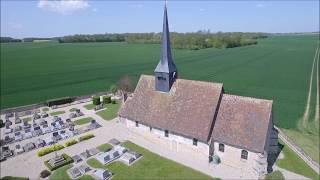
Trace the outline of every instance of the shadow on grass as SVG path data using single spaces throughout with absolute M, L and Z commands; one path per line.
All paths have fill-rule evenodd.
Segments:
M 273 168 L 272 168 L 275 163 L 277 160 L 281 152 L 284 147 L 284 145 L 278 142 L 278 152 L 273 154 L 269 154 L 268 157 L 267 162 L 268 160 L 268 165 L 267 169 L 268 173 L 269 173 L 273 172 Z

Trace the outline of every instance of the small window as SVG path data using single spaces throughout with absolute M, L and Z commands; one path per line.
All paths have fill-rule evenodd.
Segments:
M 136 128 L 137 127 L 139 127 L 139 124 L 137 120 L 135 123 Z
M 196 146 L 197 146 L 197 144 L 198 140 L 194 138 L 193 139 L 193 145 Z
M 248 151 L 244 150 L 242 150 L 241 153 L 241 159 L 247 159 L 248 157 Z
M 165 130 L 165 137 L 169 137 L 169 133 L 168 130 Z
M 220 152 L 224 152 L 224 144 L 219 144 L 219 150 Z
M 157 76 L 158 80 L 166 80 L 166 78 L 164 77 L 158 76 L 158 78 Z
M 150 132 L 152 132 L 152 127 L 149 127 Z

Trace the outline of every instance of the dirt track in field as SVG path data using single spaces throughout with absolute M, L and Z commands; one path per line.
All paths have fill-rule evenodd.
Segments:
M 319 60 L 320 56 L 319 47 L 318 49 L 318 53 L 316 69 L 317 69 L 316 74 L 317 91 L 316 100 L 316 105 L 315 116 L 315 120 L 314 118 L 316 126 L 319 126 L 319 112 L 320 108 L 319 103 L 320 100 L 318 99 L 320 98 L 319 95 L 320 91 L 319 93 L 320 89 L 319 88 L 319 75 L 320 77 L 319 70 Z
M 307 127 L 307 123 L 310 115 L 310 105 L 312 90 L 313 78 L 313 74 L 314 68 L 317 60 L 319 49 L 319 45 L 316 50 L 313 62 L 311 74 L 310 76 L 309 89 L 307 100 L 307 101 L 304 113 L 302 120 L 303 120 L 303 127 Z

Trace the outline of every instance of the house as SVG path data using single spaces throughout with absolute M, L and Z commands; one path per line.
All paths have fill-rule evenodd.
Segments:
M 221 163 L 253 172 L 260 176 L 267 173 L 268 161 L 267 161 L 269 154 L 277 153 L 278 149 L 277 144 L 278 135 L 273 125 L 272 112 L 272 105 L 273 101 L 248 97 L 237 96 L 225 93 L 223 83 L 218 83 L 179 79 L 176 65 L 174 63 L 171 53 L 169 32 L 167 16 L 167 9 L 165 5 L 162 40 L 161 58 L 154 72 L 154 76 L 145 75 L 141 75 L 133 95 L 126 100 L 119 112 L 119 120 L 129 128 L 142 134 L 163 139 L 168 142 L 178 151 L 181 149 L 189 149 L 207 157 L 210 163 L 214 157 L 220 159 Z

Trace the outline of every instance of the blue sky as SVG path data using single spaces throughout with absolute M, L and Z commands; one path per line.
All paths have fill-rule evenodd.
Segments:
M 84 0 L 78 1 L 51 1 L 43 0 L 33 1 L 1 0 L 1 36 L 9 36 L 18 38 L 25 37 L 50 37 L 74 34 L 111 33 L 138 32 L 157 32 L 162 31 L 163 1 L 88 1 Z M 319 31 L 319 1 L 223 1 L 172 1 L 168 0 L 168 11 L 170 27 L 170 31 L 183 32 L 191 32 L 205 29 L 209 29 L 213 32 L 221 31 L 227 32 L 306 32 Z

